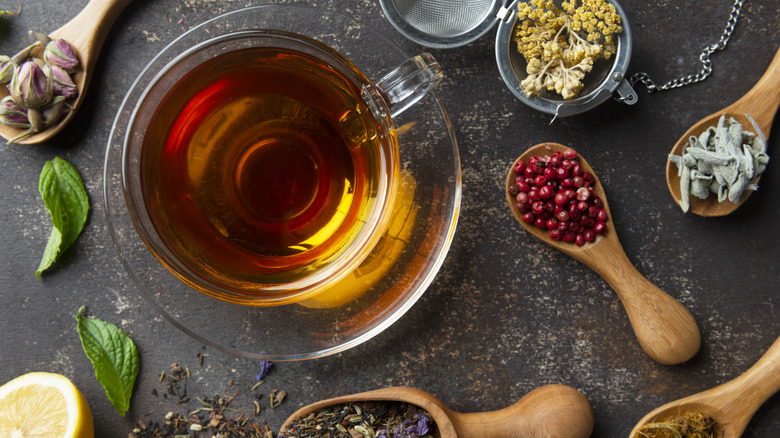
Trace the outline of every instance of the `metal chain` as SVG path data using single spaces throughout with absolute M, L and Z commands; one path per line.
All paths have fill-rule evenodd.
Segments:
M 629 82 L 633 86 L 637 83 L 642 83 L 650 93 L 657 91 L 663 91 L 703 81 L 712 73 L 712 64 L 710 59 L 710 55 L 715 52 L 725 48 L 733 32 L 739 18 L 743 4 L 743 0 L 735 0 L 733 7 L 725 28 L 718 42 L 709 46 L 705 47 L 699 58 L 703 66 L 699 73 L 672 80 L 659 86 L 652 81 L 647 73 L 639 72 L 632 74 L 629 78 Z

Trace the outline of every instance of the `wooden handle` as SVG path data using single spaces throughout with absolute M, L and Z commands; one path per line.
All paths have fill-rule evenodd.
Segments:
M 576 389 L 563 385 L 548 385 L 533 390 L 512 406 L 496 411 L 480 413 L 459 414 L 448 410 L 448 414 L 460 438 L 588 438 L 593 431 L 594 419 L 592 409 L 586 397 Z
M 87 76 L 89 76 L 94 65 L 94 60 L 98 55 L 106 38 L 119 14 L 133 0 L 91 0 L 76 16 L 62 27 L 51 33 L 53 38 L 64 38 L 77 50 L 80 59 L 88 69 Z
M 780 50 L 779 48 L 768 68 L 753 88 L 741 98 L 724 111 L 736 115 L 743 115 L 747 112 L 753 117 L 764 132 L 764 134 L 768 136 L 776 112 L 780 103 Z
M 708 398 L 707 403 L 721 411 L 733 432 L 733 436 L 737 437 L 741 435 L 755 412 L 767 399 L 780 390 L 780 338 L 778 338 L 760 359 L 749 369 L 737 378 L 706 392 Z
M 645 278 L 628 259 L 616 237 L 604 241 L 605 248 L 588 253 L 588 260 L 582 260 L 606 280 L 617 294 L 624 306 L 638 341 L 645 352 L 657 362 L 667 365 L 679 364 L 688 360 L 698 352 L 701 340 L 697 324 L 690 312 L 679 302 Z

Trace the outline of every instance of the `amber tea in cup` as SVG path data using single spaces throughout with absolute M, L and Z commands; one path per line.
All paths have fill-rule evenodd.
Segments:
M 137 209 L 136 227 L 153 229 L 140 232 L 149 248 L 172 273 L 197 290 L 229 302 L 254 305 L 282 304 L 307 298 L 333 284 L 357 266 L 368 255 L 387 226 L 398 176 L 398 145 L 390 116 L 393 104 L 386 101 L 385 93 L 339 53 L 310 38 L 278 31 L 251 31 L 225 35 L 204 43 L 175 59 L 150 87 L 138 107 L 126 148 L 137 150 L 136 159 L 125 159 L 125 173 L 132 178 L 129 202 Z

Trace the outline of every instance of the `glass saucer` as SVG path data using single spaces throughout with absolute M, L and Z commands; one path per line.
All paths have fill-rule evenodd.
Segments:
M 298 303 L 269 307 L 248 307 L 220 301 L 190 288 L 165 268 L 148 250 L 137 231 L 126 202 L 122 174 L 123 144 L 134 108 L 148 86 L 166 65 L 190 47 L 220 34 L 245 30 L 272 29 L 296 33 L 316 39 L 332 47 L 348 58 L 372 80 L 377 80 L 409 57 L 398 46 L 374 29 L 343 14 L 305 6 L 267 5 L 238 10 L 212 19 L 186 32 L 171 43 L 147 65 L 134 82 L 121 105 L 113 125 L 107 147 L 103 182 L 105 211 L 111 236 L 121 261 L 132 280 L 145 299 L 176 327 L 206 345 L 234 354 L 257 359 L 296 360 L 322 357 L 351 348 L 374 337 L 400 318 L 420 297 L 431 283 L 443 262 L 455 232 L 461 197 L 461 173 L 457 145 L 449 118 L 437 94 L 431 93 L 394 119 L 399 143 L 402 182 L 398 200 L 387 233 L 366 260 L 338 287 Z

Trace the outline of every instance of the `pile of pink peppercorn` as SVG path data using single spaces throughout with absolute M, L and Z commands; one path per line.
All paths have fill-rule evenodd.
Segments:
M 535 157 L 530 157 L 528 161 L 518 160 L 514 165 L 513 169 L 516 176 L 514 184 L 508 187 L 509 193 L 515 197 L 517 210 L 521 213 L 523 221 L 547 232 L 551 239 L 574 243 L 579 246 L 595 240 L 597 235 L 606 234 L 607 215 L 603 202 L 594 192 L 595 179 L 591 173 L 584 170 L 578 160 L 578 153 L 571 148 L 561 152 L 554 152 L 550 155 Z

